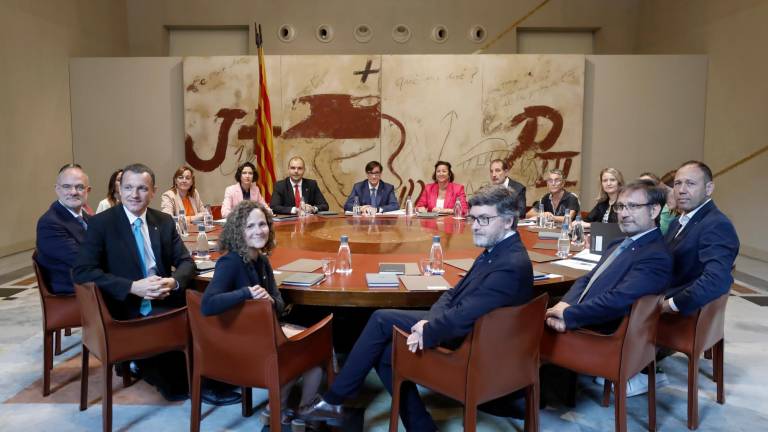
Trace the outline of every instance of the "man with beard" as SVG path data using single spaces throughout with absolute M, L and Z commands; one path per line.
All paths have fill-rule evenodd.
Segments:
M 393 326 L 412 331 L 407 340 L 411 352 L 441 346 L 455 349 L 472 329 L 476 320 L 496 308 L 524 304 L 532 298 L 532 266 L 524 246 L 516 232 L 517 212 L 517 198 L 515 193 L 504 186 L 493 185 L 482 188 L 469 201 L 470 211 L 466 221 L 472 226 L 474 245 L 486 248 L 463 279 L 453 288 L 445 292 L 428 311 L 406 310 L 379 310 L 374 312 L 351 351 L 344 366 L 329 389 L 321 398 L 318 394 L 313 404 L 299 411 L 300 416 L 309 419 L 331 419 L 342 417 L 341 403 L 357 394 L 371 368 L 375 368 L 382 382 L 391 394 L 392 386 L 391 342 Z M 407 382 L 402 385 L 400 415 L 407 430 L 422 431 L 436 431 L 437 427 L 420 398 L 415 384 Z

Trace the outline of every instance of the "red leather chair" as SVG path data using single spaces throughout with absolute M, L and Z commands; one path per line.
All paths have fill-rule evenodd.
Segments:
M 688 419 L 687 425 L 690 430 L 698 429 L 698 380 L 699 360 L 703 352 L 711 349 L 713 364 L 713 378 L 717 385 L 717 394 L 716 399 L 719 404 L 724 404 L 724 323 L 726 306 L 729 294 L 726 294 L 704 306 L 698 311 L 686 317 L 679 314 L 662 314 L 659 323 L 656 344 L 661 347 L 684 353 L 688 358 Z
M 104 302 L 101 292 L 94 283 L 75 284 L 76 295 L 81 307 L 83 334 L 80 411 L 87 409 L 88 389 L 88 361 L 91 353 L 102 362 L 103 387 L 102 402 L 103 431 L 107 432 L 112 429 L 112 366 L 117 363 L 125 363 L 122 383 L 126 386 L 130 384 L 127 362 L 131 360 L 151 357 L 168 351 L 183 351 L 186 356 L 188 372 L 190 368 L 190 360 L 188 346 L 189 334 L 187 322 L 186 307 L 155 315 L 129 320 L 114 320 Z
M 37 250 L 32 255 L 33 267 L 37 278 L 41 303 L 44 335 L 43 348 L 43 387 L 42 392 L 44 397 L 50 395 L 50 376 L 53 365 L 53 356 L 61 353 L 61 332 L 63 328 L 68 335 L 69 328 L 80 327 L 80 308 L 75 294 L 56 294 L 52 293 L 46 283 L 42 270 L 37 261 Z
M 201 410 L 201 380 L 203 376 L 216 380 L 244 387 L 243 402 L 243 415 L 251 416 L 252 404 L 251 387 L 267 388 L 269 393 L 270 431 L 281 431 L 280 414 L 281 387 L 312 367 L 324 365 L 327 373 L 329 386 L 333 379 L 332 314 L 300 333 L 288 338 L 284 335 L 270 302 L 266 301 L 250 300 L 221 314 L 205 317 L 201 312 L 202 293 L 190 290 L 186 293 L 194 356 L 191 381 L 191 396 L 192 402 L 190 430 L 196 432 L 200 430 Z
M 542 338 L 541 349 L 541 357 L 543 362 L 551 363 L 583 374 L 604 377 L 606 381 L 607 396 L 603 405 L 607 405 L 610 392 L 609 381 L 615 383 L 615 431 L 626 432 L 626 384 L 628 379 L 647 368 L 649 388 L 648 395 L 649 410 L 648 431 L 654 431 L 656 426 L 655 411 L 655 368 L 657 327 L 663 296 L 646 296 L 639 299 L 633 304 L 630 314 L 624 318 L 616 331 L 608 335 L 580 329 L 559 333 L 547 327 Z
M 506 395 L 522 388 L 526 389 L 525 431 L 536 431 L 539 427 L 538 415 L 539 403 L 539 346 L 543 328 L 548 295 L 544 294 L 523 306 L 498 308 L 476 321 L 472 332 L 454 352 L 441 347 L 413 353 L 409 352 L 406 341 L 409 334 L 397 328 L 393 327 L 393 395 L 390 422 L 390 432 L 397 432 L 400 397 L 400 388 L 403 381 L 410 381 L 427 387 L 465 404 L 464 431 L 476 431 L 477 405 Z

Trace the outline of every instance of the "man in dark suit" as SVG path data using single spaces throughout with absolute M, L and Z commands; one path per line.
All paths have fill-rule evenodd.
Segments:
M 659 214 L 666 200 L 664 191 L 645 182 L 634 182 L 622 188 L 615 204 L 619 225 L 626 238 L 614 241 L 608 248 L 597 265 L 586 275 L 576 280 L 564 297 L 546 313 L 546 325 L 559 332 L 579 328 L 586 328 L 606 334 L 612 333 L 630 310 L 633 303 L 642 296 L 664 293 L 672 277 L 672 258 L 664 242 L 662 234 L 655 224 L 655 219 Z M 627 397 L 643 394 L 648 391 L 647 376 L 642 373 L 628 379 L 626 393 Z M 658 374 L 657 386 L 665 385 L 666 375 Z
M 377 161 L 372 161 L 365 165 L 367 180 L 362 181 L 355 184 L 344 206 L 345 211 L 353 211 L 354 199 L 357 198 L 361 207 L 361 211 L 365 214 L 372 214 L 396 210 L 400 208 L 394 193 L 394 186 L 382 181 L 381 176 L 383 169 L 382 165 Z
M 508 176 L 510 167 L 507 161 L 502 159 L 493 159 L 490 164 L 490 171 L 491 183 L 496 185 L 501 184 L 511 189 L 516 193 L 518 201 L 518 207 L 521 218 L 525 213 L 527 204 L 526 199 L 526 187 L 522 184 L 512 179 Z
M 86 233 L 89 215 L 84 210 L 90 188 L 89 179 L 80 166 L 76 164 L 69 164 L 62 167 L 59 171 L 56 182 L 55 189 L 58 199 L 52 203 L 49 209 L 38 219 L 36 241 L 37 259 L 47 283 L 52 292 L 58 294 L 74 293 L 71 271 Z
M 300 157 L 296 156 L 289 160 L 289 177 L 276 183 L 274 189 L 271 200 L 270 206 L 276 214 L 298 214 L 302 199 L 304 203 L 303 211 L 307 213 L 316 213 L 319 211 L 327 211 L 329 206 L 318 186 L 316 181 L 304 178 L 305 166 L 304 160 Z
M 392 376 L 391 353 L 392 325 L 412 331 L 407 341 L 411 351 L 440 346 L 455 348 L 472 329 L 474 322 L 485 314 L 499 307 L 524 304 L 532 298 L 532 266 L 525 248 L 515 230 L 517 210 L 515 194 L 504 186 L 488 186 L 479 190 L 469 201 L 471 208 L 467 219 L 472 227 L 475 246 L 485 248 L 465 277 L 453 288 L 444 293 L 429 311 L 405 310 L 379 310 L 374 312 L 351 351 L 344 366 L 330 388 L 322 397 L 318 396 L 311 406 L 301 410 L 300 414 L 310 419 L 336 418 L 342 415 L 341 403 L 357 393 L 370 369 L 375 368 L 386 388 L 391 393 Z M 407 430 L 434 431 L 436 426 L 423 404 L 413 383 L 403 383 L 400 416 Z
M 87 235 L 73 269 L 74 280 L 78 283 L 93 282 L 101 289 L 110 312 L 117 319 L 129 319 L 160 313 L 185 304 L 184 290 L 188 285 L 195 273 L 195 266 L 175 228 L 175 223 L 171 216 L 148 207 L 156 191 L 154 172 L 143 164 L 133 164 L 124 168 L 120 186 L 121 203 L 91 218 Z M 140 362 L 139 366 L 145 379 L 157 387 L 167 400 L 182 400 L 188 396 L 184 356 L 178 352 L 163 354 Z M 216 405 L 239 402 L 239 395 L 231 391 L 227 394 L 219 389 L 203 389 L 203 400 Z
M 667 292 L 667 299 L 664 303 L 664 313 L 674 313 L 689 314 L 728 292 L 733 282 L 731 270 L 739 249 L 739 238 L 730 220 L 719 210 L 711 199 L 714 186 L 711 169 L 705 164 L 698 161 L 685 162 L 676 172 L 673 188 L 677 209 L 682 212 L 682 216 L 671 223 L 667 232 L 665 240 L 674 258 L 674 269 L 672 283 Z
M 602 256 L 600 262 L 588 273 L 575 281 L 561 301 L 546 312 L 547 325 L 557 331 L 586 327 L 605 333 L 612 333 L 622 318 L 628 314 L 634 301 L 646 295 L 661 294 L 669 285 L 672 274 L 672 258 L 654 221 L 665 202 L 665 195 L 662 190 L 644 183 L 636 182 L 623 187 L 615 204 L 620 228 L 627 237 L 614 241 Z

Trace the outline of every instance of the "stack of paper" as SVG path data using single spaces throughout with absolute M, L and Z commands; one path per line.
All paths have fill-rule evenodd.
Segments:
M 301 286 L 307 287 L 315 285 L 321 282 L 325 279 L 325 275 L 320 273 L 307 273 L 296 272 L 288 274 L 285 278 L 282 279 L 282 285 Z

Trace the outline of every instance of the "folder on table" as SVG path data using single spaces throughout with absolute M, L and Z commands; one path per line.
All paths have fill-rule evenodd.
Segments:
M 282 279 L 282 285 L 302 286 L 306 287 L 315 285 L 321 282 L 325 279 L 325 275 L 321 273 L 311 273 L 295 272 L 293 273 L 289 273 L 286 277 Z
M 291 272 L 313 272 L 318 269 L 322 267 L 322 260 L 306 259 L 299 259 L 284 265 L 278 268 L 278 270 L 286 271 Z
M 400 282 L 396 274 L 386 273 L 366 273 L 366 280 L 368 287 L 373 288 L 399 287 Z
M 403 275 L 398 277 L 408 291 L 437 291 L 450 289 L 451 285 L 441 276 L 413 276 Z

